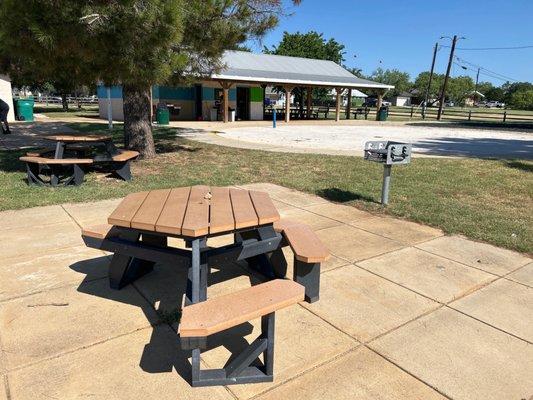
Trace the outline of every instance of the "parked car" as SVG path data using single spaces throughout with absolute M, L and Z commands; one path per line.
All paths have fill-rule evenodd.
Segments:
M 488 108 L 502 108 L 506 105 L 505 104 L 498 101 L 490 101 L 486 103 L 485 102 L 485 107 Z
M 362 107 L 376 107 L 377 105 L 377 98 L 367 98 L 363 104 L 362 103 Z M 382 106 L 391 106 L 391 102 L 383 100 L 382 102 Z

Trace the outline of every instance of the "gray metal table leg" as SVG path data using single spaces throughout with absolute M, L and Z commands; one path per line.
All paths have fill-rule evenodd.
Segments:
M 120 289 L 145 275 L 153 270 L 154 262 L 131 257 L 127 255 L 115 253 L 110 264 L 109 275 L 110 287 L 114 289 Z M 162 247 L 166 247 L 167 243 L 167 238 L 163 236 L 144 234 L 140 235 L 137 231 L 128 232 L 121 233 L 120 238 L 134 242 L 138 242 L 140 237 L 142 242 L 152 246 Z

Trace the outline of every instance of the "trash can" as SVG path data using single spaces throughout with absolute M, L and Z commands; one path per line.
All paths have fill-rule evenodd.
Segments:
M 378 121 L 386 121 L 388 116 L 388 107 L 386 106 L 381 106 L 379 110 L 378 111 Z
M 170 115 L 170 113 L 168 107 L 164 104 L 159 104 L 156 111 L 156 120 L 158 125 L 169 125 Z
M 213 121 L 217 121 L 218 119 L 218 107 L 212 107 L 210 111 L 210 120 Z
M 28 98 L 26 99 L 19 99 L 15 101 L 15 107 L 16 119 L 20 121 L 25 121 L 30 122 L 34 121 L 34 116 L 33 112 L 34 104 L 34 98 Z
M 230 107 L 229 112 L 229 122 L 235 122 L 236 114 L 236 113 L 235 109 L 231 109 Z

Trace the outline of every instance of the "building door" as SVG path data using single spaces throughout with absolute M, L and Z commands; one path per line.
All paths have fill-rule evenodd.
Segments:
M 198 84 L 196 84 L 194 90 L 195 88 L 195 119 L 197 120 L 201 120 L 203 116 L 203 112 L 202 107 L 203 103 L 202 90 L 202 85 Z
M 237 104 L 236 114 L 236 118 L 242 120 L 250 120 L 250 87 L 237 87 L 237 96 L 236 100 Z

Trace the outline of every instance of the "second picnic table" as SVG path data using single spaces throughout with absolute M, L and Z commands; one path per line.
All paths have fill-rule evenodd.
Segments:
M 95 135 L 97 134 L 85 135 L 60 134 L 56 135 L 43 136 L 43 139 L 56 142 L 54 157 L 56 159 L 62 159 L 68 150 L 73 148 L 77 154 L 86 152 L 88 150 L 92 147 L 103 147 L 107 157 L 111 161 L 113 156 L 118 154 L 119 152 L 115 146 L 110 135 Z

